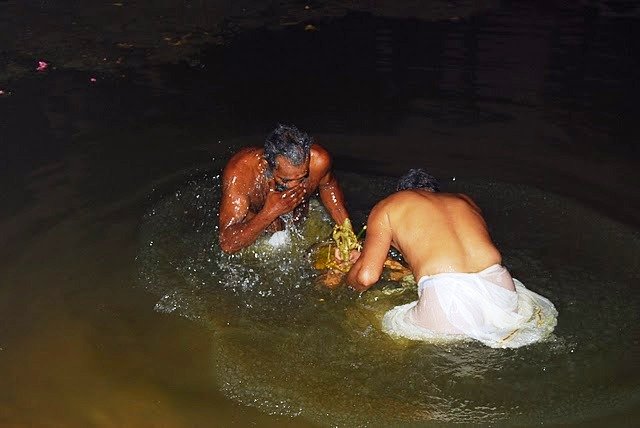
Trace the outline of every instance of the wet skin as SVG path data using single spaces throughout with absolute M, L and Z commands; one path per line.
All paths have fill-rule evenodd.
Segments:
M 448 272 L 477 272 L 502 261 L 501 254 L 493 243 L 479 207 L 465 194 L 437 193 L 419 189 L 397 192 L 381 201 L 372 209 L 367 222 L 367 233 L 362 252 L 352 254 L 352 259 L 356 260 L 347 276 L 347 283 L 356 290 L 365 291 L 379 280 L 390 246 L 394 247 L 401 252 L 409 265 L 416 280 L 426 275 Z
M 223 171 L 222 184 L 222 194 L 219 219 L 219 239 L 222 250 L 229 253 L 233 253 L 253 243 L 262 233 L 282 230 L 284 226 L 282 216 L 291 213 L 294 222 L 303 219 L 307 211 L 309 198 L 317 191 L 323 204 L 335 222 L 342 224 L 349 217 L 344 204 L 344 197 L 336 179 L 331 170 L 331 158 L 327 151 L 315 143 L 310 150 L 310 155 L 306 161 L 296 166 L 283 156 L 276 157 L 276 165 L 272 171 L 263 156 L 263 149 L 254 147 L 243 149 L 231 158 Z

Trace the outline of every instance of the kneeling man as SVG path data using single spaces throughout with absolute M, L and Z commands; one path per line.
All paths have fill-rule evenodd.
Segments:
M 383 322 L 383 329 L 390 334 L 418 340 L 466 336 L 480 341 L 492 347 L 519 347 L 549 336 L 556 324 L 557 311 L 549 300 L 527 289 L 501 265 L 502 257 L 492 241 L 479 207 L 465 194 L 439 193 L 439 186 L 436 179 L 421 169 L 411 169 L 398 183 L 397 192 L 379 202 L 370 213 L 367 223 L 367 234 L 361 254 L 353 254 L 351 258 L 356 260 L 347 276 L 347 284 L 359 291 L 365 291 L 379 280 L 391 245 L 399 250 L 410 267 L 418 283 L 418 301 L 398 306 L 386 313 Z
M 219 240 L 222 251 L 229 253 L 234 253 L 252 244 L 263 233 L 284 230 L 286 217 L 294 222 L 302 221 L 308 212 L 309 199 L 316 191 L 333 220 L 338 224 L 342 225 L 348 217 L 344 202 L 343 193 L 332 170 L 332 161 L 328 152 L 322 147 L 313 143 L 310 137 L 293 126 L 278 125 L 274 131 L 268 136 L 263 147 L 251 147 L 243 149 L 234 155 L 228 162 L 223 172 L 222 183 L 222 193 L 219 216 Z

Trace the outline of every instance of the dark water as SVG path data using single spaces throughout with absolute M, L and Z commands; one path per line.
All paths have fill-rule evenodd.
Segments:
M 82 72 L 60 69 L 3 82 L 0 106 L 2 132 L 0 234 L 0 418 L 1 426 L 393 426 L 437 426 L 458 423 L 509 425 L 631 426 L 638 413 L 638 263 L 640 251 L 638 177 L 638 15 L 632 5 L 617 8 L 605 2 L 569 6 L 532 2 L 504 2 L 480 14 L 437 21 L 378 17 L 360 12 L 314 20 L 316 31 L 304 31 L 304 25 L 243 29 L 240 23 L 231 43 L 207 48 L 185 62 L 149 67 L 143 62 L 119 75 Z M 343 289 L 332 293 L 313 287 L 311 273 L 299 256 L 270 255 L 256 261 L 223 259 L 215 243 L 216 176 L 230 154 L 244 145 L 258 145 L 277 122 L 290 122 L 307 131 L 332 152 L 355 222 L 361 225 L 370 206 L 393 185 L 393 177 L 412 166 L 425 166 L 443 179 L 446 188 L 465 191 L 480 202 L 507 265 L 528 287 L 552 299 L 560 313 L 554 337 L 548 342 L 510 352 L 469 344 L 450 347 L 394 342 L 376 329 L 376 315 L 389 305 L 412 300 L 412 295 L 381 295 L 382 288 L 360 297 Z

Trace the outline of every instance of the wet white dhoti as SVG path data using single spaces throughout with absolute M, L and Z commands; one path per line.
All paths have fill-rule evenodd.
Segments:
M 520 347 L 540 340 L 548 336 L 553 330 L 557 322 L 557 312 L 553 304 L 547 299 L 527 289 L 520 281 L 513 279 L 509 273 L 503 266 L 497 264 L 477 273 L 443 273 L 420 278 L 418 285 L 419 299 L 414 302 L 396 307 L 387 312 L 383 319 L 383 330 L 390 334 L 416 340 L 427 340 L 450 339 L 465 337 L 476 339 L 491 347 Z

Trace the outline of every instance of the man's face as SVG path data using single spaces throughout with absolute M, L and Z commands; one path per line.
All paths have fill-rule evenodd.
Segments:
M 299 165 L 294 165 L 286 158 L 282 156 L 278 156 L 276 159 L 276 166 L 273 172 L 273 176 L 275 183 L 275 190 L 281 192 L 292 188 L 298 185 L 304 185 L 308 179 L 309 173 L 309 157 L 307 157 L 306 161 Z

